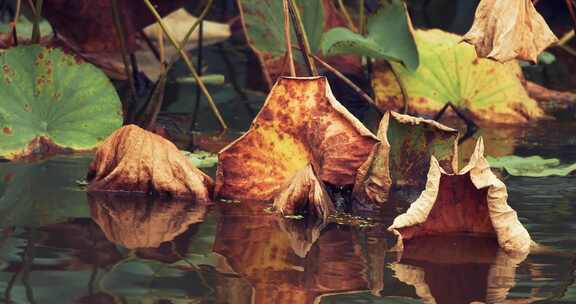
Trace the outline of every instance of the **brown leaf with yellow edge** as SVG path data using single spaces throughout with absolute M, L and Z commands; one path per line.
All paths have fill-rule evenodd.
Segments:
M 168 195 L 174 197 L 192 197 L 199 201 L 209 201 L 213 182 L 211 178 L 192 165 L 173 143 L 153 133 L 149 132 L 134 125 L 127 125 L 117 130 L 100 146 L 86 176 L 89 183 L 88 192 L 134 192 L 148 194 Z
M 474 152 L 467 166 L 456 174 L 449 174 L 441 168 L 437 160 L 433 156 L 430 166 L 426 188 L 417 200 L 412 203 L 407 211 L 395 218 L 389 229 L 399 235 L 398 247 L 402 247 L 403 241 L 423 236 L 460 233 L 466 233 L 496 236 L 500 247 L 507 252 L 517 252 L 521 253 L 529 251 L 532 241 L 528 232 L 519 221 L 516 212 L 507 204 L 507 193 L 506 186 L 492 172 L 488 163 L 484 157 L 484 146 L 482 138 L 479 138 Z
M 312 165 L 308 165 L 291 178 L 282 188 L 274 200 L 273 207 L 283 215 L 290 215 L 305 214 L 312 215 L 325 221 L 329 218 L 327 217 L 335 211 L 334 205 L 322 181 L 320 181 L 315 172 Z
M 281 77 L 272 89 L 262 109 L 253 122 L 247 133 L 220 151 L 215 194 L 223 198 L 262 200 L 271 200 L 283 184 L 309 164 L 313 164 L 319 179 L 334 186 L 353 185 L 357 169 L 366 159 L 377 139 L 368 129 L 342 106 L 334 97 L 325 77 L 293 78 Z
M 377 203 L 383 203 L 387 200 L 390 188 L 394 185 L 396 187 L 416 187 L 423 191 L 426 181 L 426 173 L 430 165 L 430 157 L 434 155 L 442 167 L 448 172 L 455 172 L 457 168 L 457 147 L 458 131 L 434 121 L 388 111 L 384 116 L 380 124 L 377 137 L 381 141 L 375 145 L 367 161 L 359 168 L 354 189 L 355 197 L 362 203 L 369 201 Z
M 179 199 L 166 201 L 161 199 L 141 196 L 131 196 L 97 193 L 88 196 L 92 218 L 100 227 L 108 240 L 130 249 L 141 248 L 154 248 L 159 246 L 164 242 L 171 241 L 179 235 L 185 232 L 191 224 L 202 222 L 207 212 L 207 204 L 192 204 L 186 200 Z
M 464 40 L 474 45 L 478 56 L 491 58 L 501 62 L 505 62 L 514 59 L 519 59 L 536 63 L 538 55 L 550 45 L 558 40 L 546 23 L 544 19 L 536 10 L 531 0 L 482 0 L 477 9 L 474 22 L 471 29 L 464 35 Z

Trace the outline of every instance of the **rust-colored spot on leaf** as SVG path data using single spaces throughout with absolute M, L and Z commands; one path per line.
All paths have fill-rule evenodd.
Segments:
M 29 112 L 33 111 L 32 110 L 31 106 L 29 105 L 31 104 L 25 103 L 24 106 L 24 111 Z
M 5 174 L 3 178 L 4 183 L 9 183 L 12 179 L 14 177 L 14 173 L 10 172 L 9 172 Z
M 3 133 L 6 135 L 12 135 L 12 128 L 6 127 L 3 128 Z

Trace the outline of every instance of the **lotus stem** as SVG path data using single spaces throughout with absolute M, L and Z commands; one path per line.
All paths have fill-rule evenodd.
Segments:
M 41 16 L 43 4 L 43 0 L 37 0 L 35 9 L 36 13 L 34 15 L 34 20 L 32 37 L 31 39 L 33 43 L 39 43 L 40 41 L 41 36 L 39 23 L 40 23 Z
M 287 52 L 286 53 L 289 66 L 290 76 L 296 77 L 296 72 L 295 68 L 293 55 L 292 51 L 291 38 L 290 19 L 289 6 L 288 0 L 283 0 L 283 4 L 284 26 L 284 33 Z
M 358 28 L 355 26 L 353 21 L 346 7 L 343 2 L 343 0 L 338 0 L 338 4 L 341 12 L 344 17 L 345 17 L 348 27 L 352 30 L 356 32 L 359 32 Z
M 575 5 L 575 1 L 573 0 L 566 0 L 566 3 L 573 23 L 573 27 L 575 31 L 576 29 L 576 18 Z
M 360 0 L 359 3 L 359 30 L 361 35 L 365 35 L 366 33 L 366 25 L 365 6 L 365 0 Z
M 212 4 L 213 0 L 209 0 L 209 1 L 205 9 L 197 21 L 191 28 L 183 40 L 183 44 L 178 43 L 171 33 L 168 30 L 158 11 L 154 7 L 150 0 L 144 0 L 145 3 L 152 14 L 153 14 L 164 33 L 168 38 L 173 46 L 175 47 L 193 76 L 196 80 L 200 88 L 206 97 L 214 114 L 217 118 L 222 129 L 229 129 L 207 88 L 198 74 L 186 52 L 183 47 L 195 29 L 199 22 L 203 20 Z
M 132 98 L 128 98 L 128 103 L 125 107 L 125 109 L 130 109 L 131 105 L 137 96 L 136 88 L 129 59 L 125 38 L 126 38 L 123 24 L 121 19 L 117 0 L 111 0 L 112 7 L 112 11 L 114 23 L 115 28 L 117 32 L 118 38 L 120 42 L 121 53 L 124 66 L 124 71 L 126 75 L 129 85 L 130 91 Z M 124 111 L 128 114 L 129 111 Z
M 11 26 L 11 32 L 10 30 L 11 35 L 8 36 L 8 41 L 10 40 L 10 36 L 12 37 L 13 41 L 13 45 L 16 46 L 18 45 L 17 30 L 17 26 L 18 20 L 21 10 L 21 0 L 17 0 L 16 6 L 16 10 L 14 16 L 13 24 Z M 7 44 L 10 45 L 10 43 Z
M 575 30 L 571 30 L 563 36 L 562 37 L 558 42 L 557 44 L 560 45 L 564 45 L 568 43 L 573 37 L 574 39 L 575 34 Z
M 199 27 L 198 40 L 198 44 L 197 63 L 196 68 L 200 77 L 204 76 L 203 75 L 202 67 L 203 63 L 203 27 L 204 22 L 200 22 Z M 201 94 L 199 90 L 196 90 L 196 98 L 193 113 L 193 117 L 192 122 L 190 128 L 191 131 L 195 130 L 195 126 L 197 121 L 199 105 L 200 105 Z
M 388 65 L 390 70 L 394 76 L 399 86 L 403 100 L 403 114 L 407 114 L 409 110 L 409 97 L 406 89 L 400 78 L 399 74 L 395 71 L 390 62 L 386 61 Z M 371 75 L 371 70 L 370 73 Z
M 289 6 L 290 13 L 298 41 L 299 46 L 305 61 L 310 76 L 318 76 L 319 74 L 313 59 L 312 58 L 313 55 L 311 51 L 308 39 L 303 22 L 301 17 L 300 12 L 294 0 L 288 0 L 290 5 Z
M 375 101 L 366 93 L 352 81 L 343 74 L 326 62 L 321 59 L 316 55 L 312 55 L 315 60 L 327 70 L 331 72 L 340 79 L 344 82 L 363 99 L 371 105 L 380 112 L 380 110 L 377 105 Z

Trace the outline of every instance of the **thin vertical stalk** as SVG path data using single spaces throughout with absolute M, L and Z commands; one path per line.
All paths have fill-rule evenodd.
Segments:
M 358 5 L 359 5 L 358 9 L 360 12 L 360 16 L 358 22 L 360 22 L 360 26 L 358 27 L 360 30 L 360 35 L 365 35 L 366 33 L 366 8 L 364 4 L 364 0 L 360 0 Z
M 576 30 L 576 18 L 575 5 L 575 1 L 573 0 L 566 0 L 566 2 L 572 21 L 574 30 Z
M 43 4 L 43 0 L 37 0 L 36 3 L 36 8 L 35 6 L 36 13 L 34 16 L 33 30 L 32 37 L 31 39 L 33 43 L 39 43 L 40 41 L 41 36 L 40 29 L 40 24 Z
M 296 73 L 293 56 L 291 42 L 291 38 L 290 17 L 288 0 L 282 0 L 283 2 L 284 27 L 284 33 L 285 41 L 287 52 L 287 58 L 289 66 L 290 76 L 295 77 Z
M 305 61 L 310 76 L 318 76 L 319 74 L 314 61 L 311 54 L 312 54 L 309 43 L 308 39 L 303 22 L 301 17 L 300 12 L 294 0 L 288 0 L 290 13 L 298 41 L 299 46 Z
M 344 17 L 346 20 L 348 27 L 355 32 L 359 33 L 359 31 L 357 27 L 355 26 L 353 21 L 344 3 L 343 4 L 343 0 L 338 0 L 338 4 L 341 12 Z
M 319 64 L 339 78 L 353 90 L 357 94 L 376 109 L 380 111 L 375 101 L 366 93 L 351 80 L 335 68 L 321 59 L 317 56 L 313 54 L 313 57 Z
M 207 98 L 210 106 L 213 112 L 217 118 L 223 130 L 229 128 L 221 115 L 210 93 L 195 69 L 190 59 L 182 46 L 186 44 L 180 45 L 168 30 L 160 15 L 149 0 L 144 0 L 145 3 L 150 11 L 157 20 L 158 23 L 170 41 L 177 50 L 180 55 L 204 94 Z M 199 21 L 203 20 L 209 8 L 211 7 L 213 0 L 209 0 L 205 10 L 189 31 L 183 41 L 187 42 L 193 31 L 199 23 Z
M 127 99 L 126 109 L 130 109 L 130 107 L 137 95 L 134 79 L 132 76 L 132 69 L 130 63 L 129 57 L 126 44 L 126 37 L 123 24 L 121 19 L 117 0 L 111 0 L 112 8 L 112 13 L 115 27 L 118 37 L 120 43 L 122 59 L 123 61 L 125 73 L 128 81 L 131 95 L 131 98 Z
M 19 17 L 21 10 L 21 0 L 17 0 L 16 9 L 14 16 L 13 22 L 11 25 L 11 29 L 10 34 L 8 38 L 8 42 L 9 41 L 11 37 L 13 39 L 12 43 L 9 43 L 9 45 L 13 45 L 16 46 L 18 45 L 17 30 L 17 25 Z
M 203 75 L 202 67 L 203 63 L 203 35 L 204 23 L 202 20 L 199 25 L 198 40 L 198 47 L 197 64 L 196 68 L 200 77 L 204 76 Z M 201 97 L 201 93 L 197 83 L 196 94 L 196 99 L 194 107 L 193 117 L 192 122 L 190 128 L 191 131 L 194 131 L 197 120 L 200 101 Z

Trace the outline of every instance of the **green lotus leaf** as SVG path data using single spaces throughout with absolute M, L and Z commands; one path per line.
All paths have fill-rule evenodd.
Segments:
M 522 157 L 513 155 L 511 156 L 503 156 L 498 158 L 486 157 L 491 167 L 504 170 L 509 174 L 515 176 L 537 177 L 558 176 L 566 176 L 576 172 L 576 164 L 566 165 L 562 165 L 558 159 L 545 159 L 539 156 Z
M 0 157 L 11 159 L 24 157 L 42 150 L 87 150 L 93 148 L 122 124 L 122 113 L 120 100 L 113 86 L 103 72 L 88 63 L 82 63 L 74 57 L 68 55 L 57 49 L 33 45 L 16 47 L 0 53 L 0 117 Z M 33 141 L 37 144 L 30 145 Z
M 248 41 L 256 50 L 274 58 L 282 57 L 286 51 L 286 44 L 284 38 L 284 27 L 283 6 L 282 1 L 276 0 L 243 0 L 238 2 L 242 12 L 243 21 L 247 30 Z M 319 47 L 324 25 L 324 9 L 322 0 L 297 0 L 295 1 L 299 8 L 312 51 L 315 52 Z M 294 44 L 297 40 L 293 30 L 292 33 L 292 41 Z
M 345 28 L 335 28 L 325 33 L 322 39 L 321 47 L 324 55 L 350 54 L 351 53 L 371 57 L 377 59 L 384 59 L 402 62 L 409 70 L 415 71 L 419 64 L 418 51 L 414 39 L 406 5 L 402 0 L 391 0 L 389 1 L 382 1 L 382 5 L 377 12 L 368 18 L 367 29 L 368 33 L 366 37 L 351 31 Z
M 396 62 L 390 63 L 407 92 L 410 110 L 425 114 L 434 115 L 449 102 L 468 113 L 473 117 L 485 122 L 513 124 L 524 123 L 544 116 L 543 110 L 538 106 L 537 102 L 529 97 L 522 83 L 523 75 L 520 67 L 515 60 L 504 64 L 488 59 L 477 58 L 474 47 L 465 43 L 461 43 L 461 36 L 437 30 L 417 30 L 415 35 L 420 61 L 418 69 L 413 72 Z M 379 107 L 387 109 L 401 105 L 403 100 L 396 78 L 385 64 L 376 64 L 373 85 Z

